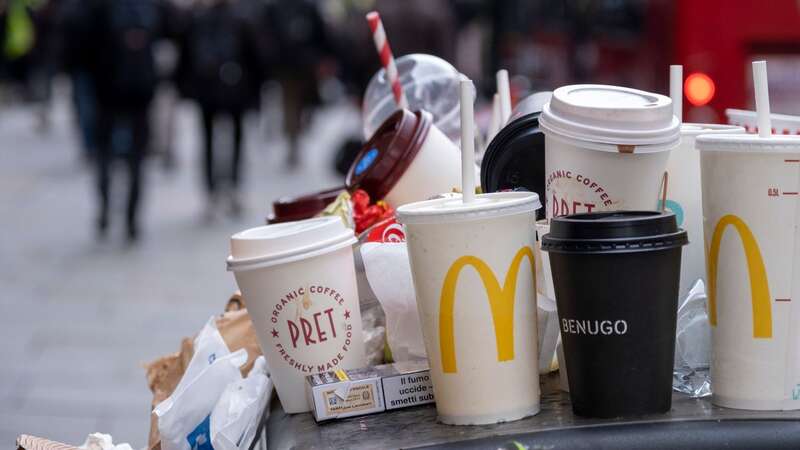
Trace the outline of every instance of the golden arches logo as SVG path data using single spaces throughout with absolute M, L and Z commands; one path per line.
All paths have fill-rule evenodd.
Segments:
M 753 322 L 753 338 L 772 338 L 771 300 L 766 270 L 758 244 L 750 229 L 742 219 L 734 215 L 725 215 L 720 219 L 715 228 L 712 236 L 708 258 L 708 283 L 709 287 L 708 304 L 709 321 L 712 326 L 717 326 L 716 288 L 718 260 L 721 242 L 724 233 L 729 225 L 734 227 L 741 240 L 747 262 L 752 306 Z
M 467 266 L 472 266 L 477 272 L 481 279 L 487 294 L 491 312 L 495 334 L 498 357 L 498 361 L 514 360 L 514 307 L 517 282 L 519 268 L 524 257 L 528 258 L 531 268 L 531 274 L 535 289 L 535 267 L 533 251 L 530 246 L 524 246 L 518 250 L 512 261 L 505 278 L 502 288 L 491 268 L 480 258 L 473 256 L 462 256 L 453 263 L 446 274 L 441 292 L 439 326 L 440 348 L 444 373 L 455 373 L 457 369 L 455 352 L 454 319 L 455 290 L 460 273 Z

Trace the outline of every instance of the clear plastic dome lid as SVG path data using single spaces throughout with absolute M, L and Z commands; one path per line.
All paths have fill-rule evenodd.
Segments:
M 401 57 L 396 60 L 401 83 L 409 104 L 409 110 L 414 111 L 422 109 L 432 114 L 435 126 L 457 144 L 460 140 L 460 126 L 459 85 L 460 73 L 448 62 L 435 56 L 424 54 L 412 54 Z M 365 93 L 362 112 L 363 118 L 365 139 L 369 139 L 380 126 L 397 108 L 385 70 L 381 69 L 371 78 Z

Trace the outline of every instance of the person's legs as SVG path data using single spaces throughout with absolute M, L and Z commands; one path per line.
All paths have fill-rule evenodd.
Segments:
M 97 115 L 96 130 L 97 145 L 96 150 L 97 183 L 99 204 L 99 209 L 97 221 L 97 231 L 99 237 L 104 237 L 107 231 L 109 219 L 110 172 L 113 158 L 113 154 L 111 142 L 111 136 L 115 121 L 115 113 L 109 110 L 107 110 Z
M 204 170 L 205 182 L 208 195 L 211 197 L 215 194 L 215 188 L 216 188 L 214 175 L 213 144 L 214 136 L 213 130 L 214 124 L 214 114 L 209 108 L 202 108 L 201 112 L 202 118 L 203 135 L 204 143 Z
M 241 214 L 243 208 L 239 196 L 239 189 L 241 165 L 240 163 L 241 159 L 243 141 L 243 113 L 240 111 L 235 111 L 231 113 L 233 133 L 233 151 L 231 165 L 231 213 L 237 216 Z
M 132 138 L 132 144 L 128 154 L 129 182 L 129 190 L 127 210 L 127 230 L 129 240 L 136 240 L 138 237 L 138 221 L 137 217 L 140 203 L 142 179 L 142 166 L 149 141 L 149 128 L 147 107 L 131 111 L 130 118 L 130 123 Z

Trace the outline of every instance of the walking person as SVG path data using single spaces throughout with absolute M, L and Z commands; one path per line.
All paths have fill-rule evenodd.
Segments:
M 98 237 L 104 237 L 107 233 L 109 223 L 112 164 L 116 156 L 121 156 L 126 164 L 129 182 L 126 215 L 126 228 L 128 241 L 134 242 L 139 236 L 139 213 L 143 176 L 142 167 L 149 140 L 148 111 L 158 82 L 153 51 L 155 41 L 166 34 L 166 5 L 156 0 L 94 0 L 93 7 L 92 32 L 92 60 L 89 71 L 96 95 L 97 114 L 96 121 L 97 154 L 96 159 L 100 205 L 97 226 Z
M 227 0 L 210 0 L 194 7 L 189 26 L 182 40 L 178 73 L 178 82 L 183 93 L 197 102 L 200 109 L 203 134 L 203 173 L 208 202 L 206 214 L 208 219 L 213 219 L 223 194 L 228 197 L 231 215 L 240 215 L 243 209 L 239 193 L 243 139 L 243 117 L 247 110 L 258 106 L 261 80 L 261 73 L 257 50 L 250 29 L 235 2 Z M 232 125 L 232 140 L 228 159 L 230 170 L 225 176 L 220 173 L 218 158 L 221 150 L 215 147 L 215 123 L 221 117 L 229 117 Z

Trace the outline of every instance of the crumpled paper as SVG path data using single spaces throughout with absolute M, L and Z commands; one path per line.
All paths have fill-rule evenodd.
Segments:
M 681 300 L 678 310 L 675 355 L 675 361 L 673 373 L 673 389 L 695 398 L 710 396 L 712 392 L 710 373 L 711 341 L 711 331 L 707 311 L 707 297 L 703 280 L 698 280 L 685 298 Z

